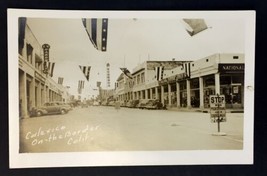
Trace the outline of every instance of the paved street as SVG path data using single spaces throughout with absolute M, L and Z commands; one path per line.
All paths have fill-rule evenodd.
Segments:
M 145 150 L 143 151 L 166 150 L 231 150 L 242 149 L 243 145 L 243 113 L 227 113 L 227 122 L 221 123 L 221 132 L 227 133 L 227 136 L 214 136 L 211 134 L 217 132 L 217 123 L 210 123 L 210 117 L 209 113 L 192 112 L 181 112 L 166 110 L 148 110 L 121 108 L 118 112 L 114 107 L 94 106 L 83 108 L 78 107 L 66 114 L 62 115 L 53 115 L 23 119 L 20 122 L 20 152 L 56 152 L 79 151 L 136 151 Z

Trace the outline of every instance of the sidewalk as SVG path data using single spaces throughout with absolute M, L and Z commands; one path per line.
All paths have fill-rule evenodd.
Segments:
M 202 108 L 204 109 L 198 108 L 183 108 L 171 107 L 167 107 L 167 110 L 173 111 L 184 112 L 198 112 L 209 113 L 210 111 L 210 109 L 208 108 Z M 244 113 L 244 109 L 226 109 L 226 113 Z

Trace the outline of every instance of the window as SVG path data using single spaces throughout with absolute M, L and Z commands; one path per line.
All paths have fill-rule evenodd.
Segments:
M 239 59 L 239 56 L 233 56 L 233 59 Z

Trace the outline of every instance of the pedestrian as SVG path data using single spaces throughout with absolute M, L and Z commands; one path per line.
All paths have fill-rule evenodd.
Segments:
M 115 108 L 117 111 L 117 113 L 120 108 L 120 103 L 121 102 L 117 101 L 115 103 Z

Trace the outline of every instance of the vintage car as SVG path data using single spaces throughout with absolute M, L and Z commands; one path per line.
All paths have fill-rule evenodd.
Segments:
M 88 108 L 89 106 L 86 102 L 82 102 L 84 103 L 81 103 L 81 108 Z
M 115 101 L 109 101 L 108 104 L 108 106 L 115 106 Z
M 136 108 L 139 103 L 139 100 L 133 100 L 132 103 L 131 107 L 134 108 Z
M 72 110 L 73 108 L 71 104 L 70 103 L 58 102 L 50 102 L 61 106 L 65 106 L 68 111 Z
M 31 111 L 31 116 L 38 116 L 54 114 L 63 114 L 67 113 L 70 109 L 71 107 L 68 105 L 63 103 L 57 102 L 49 102 L 45 103 L 43 106 L 37 107 L 33 107 Z
M 129 105 L 126 107 L 132 108 L 136 108 L 139 103 L 139 100 L 131 100 Z
M 162 103 L 158 100 L 149 100 L 145 106 L 145 109 L 165 109 L 165 108 Z
M 94 101 L 93 104 L 93 106 L 99 106 L 101 104 L 97 101 Z
M 142 99 L 142 101 L 141 99 L 136 107 L 140 109 L 145 109 L 145 107 L 149 100 L 145 99 Z
M 129 100 L 128 103 L 127 101 L 125 106 L 127 107 L 131 107 L 132 101 L 134 100 Z

